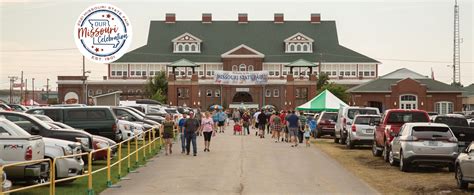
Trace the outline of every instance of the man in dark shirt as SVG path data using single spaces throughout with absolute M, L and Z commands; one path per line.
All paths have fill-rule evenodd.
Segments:
M 194 113 L 190 112 L 189 117 L 185 122 L 183 127 L 184 129 L 184 133 L 186 141 L 186 154 L 189 155 L 190 151 L 190 145 L 192 141 L 193 149 L 193 155 L 196 156 L 197 154 L 196 137 L 196 133 L 198 130 L 200 126 L 200 124 L 198 120 L 194 118 Z
M 258 126 L 259 130 L 260 138 L 264 138 L 265 129 L 267 121 L 267 117 L 264 111 L 262 109 L 260 113 L 257 117 L 258 121 Z
M 298 133 L 299 129 L 299 117 L 297 116 L 296 115 L 294 110 L 293 110 L 290 115 L 287 116 L 287 123 L 289 131 L 290 141 L 292 144 L 294 141 L 294 145 L 290 145 L 293 147 L 296 147 L 298 144 L 296 137 Z

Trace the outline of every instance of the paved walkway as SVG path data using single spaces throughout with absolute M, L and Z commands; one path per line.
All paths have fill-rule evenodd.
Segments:
M 211 152 L 203 152 L 203 137 L 198 135 L 198 156 L 180 154 L 180 141 L 176 142 L 173 147 L 173 154 L 169 156 L 162 154 L 144 167 L 140 168 L 138 173 L 132 173 L 127 176 L 132 179 L 119 182 L 120 188 L 108 189 L 101 193 L 105 195 L 132 194 L 376 194 L 377 192 L 361 180 L 350 173 L 335 161 L 313 146 L 308 148 L 303 145 L 293 149 L 288 143 L 274 143 L 268 136 L 264 139 L 257 138 L 255 134 L 248 136 L 233 136 L 229 126 L 225 134 L 219 134 L 211 139 Z

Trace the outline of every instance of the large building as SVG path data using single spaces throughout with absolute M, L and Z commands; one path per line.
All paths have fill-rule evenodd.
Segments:
M 246 14 L 239 14 L 236 21 L 214 21 L 211 14 L 203 14 L 201 20 L 193 21 L 177 21 L 174 14 L 166 14 L 165 21 L 151 21 L 147 44 L 128 53 L 118 60 L 108 65 L 108 76 L 101 81 L 86 81 L 89 96 L 117 90 L 122 91 L 122 99 L 133 99 L 143 96 L 143 87 L 147 79 L 162 71 L 166 72 L 168 80 L 168 100 L 170 105 L 183 105 L 206 108 L 214 104 L 221 104 L 227 107 L 242 105 L 252 106 L 273 105 L 279 108 L 293 108 L 309 100 L 316 95 L 316 84 L 317 76 L 322 73 L 328 74 L 331 80 L 337 83 L 354 86 L 377 78 L 379 62 L 339 44 L 335 21 L 321 21 L 319 14 L 312 14 L 306 21 L 287 21 L 282 14 L 274 14 L 274 21 L 249 21 Z M 73 92 L 81 99 L 82 95 L 82 81 L 78 78 L 57 78 L 62 102 L 66 93 Z M 239 77 L 244 74 L 247 82 L 233 82 L 226 79 Z M 256 78 L 263 75 L 263 81 L 257 82 L 249 78 Z
M 347 91 L 351 97 L 349 104 L 354 105 L 377 107 L 382 111 L 388 109 L 418 109 L 445 114 L 462 111 L 463 103 L 462 94 L 464 90 L 460 88 L 429 78 L 405 68 L 402 68 L 387 74 L 377 79 L 352 88 Z

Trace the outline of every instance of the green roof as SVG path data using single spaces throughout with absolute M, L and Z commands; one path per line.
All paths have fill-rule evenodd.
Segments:
M 464 90 L 463 96 L 473 96 L 474 94 L 474 84 L 470 84 L 469 86 L 463 88 Z
M 173 62 L 169 65 L 166 66 L 170 67 L 199 67 L 199 65 L 190 61 L 186 59 L 180 59 L 180 60 Z
M 301 59 L 294 61 L 287 65 L 284 66 L 286 67 L 317 67 L 317 64 L 309 62 L 309 61 L 302 59 Z
M 246 45 L 264 54 L 265 55 L 264 62 L 290 62 L 302 59 L 312 62 L 317 62 L 321 59 L 322 62 L 347 62 L 370 63 L 381 63 L 376 60 L 356 52 L 343 46 L 339 45 L 335 21 L 322 21 L 318 24 L 313 24 L 308 21 L 286 21 L 280 24 L 276 24 L 272 21 L 250 21 L 245 24 L 240 24 L 236 21 L 212 21 L 212 23 L 203 23 L 200 21 L 176 21 L 176 23 L 168 24 L 163 21 L 151 21 L 148 36 L 147 44 L 127 53 L 116 62 L 120 63 L 133 62 L 141 62 L 145 63 L 154 62 L 172 62 L 184 58 L 194 62 L 222 62 L 221 55 L 226 52 L 242 44 Z M 313 45 L 313 53 L 285 53 L 284 48 L 284 40 L 299 32 L 314 40 Z M 202 40 L 201 47 L 201 53 L 173 53 L 173 43 L 170 41 L 187 32 Z

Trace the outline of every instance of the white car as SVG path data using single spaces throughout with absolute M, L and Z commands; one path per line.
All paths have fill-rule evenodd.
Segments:
M 470 146 L 469 146 L 461 153 L 457 156 L 455 167 L 456 165 L 455 179 L 456 177 L 457 184 L 460 189 L 467 189 L 469 184 L 470 183 L 474 183 L 474 142 L 471 142 Z
M 64 140 L 42 137 L 45 144 L 45 158 L 55 159 L 53 158 L 69 155 L 82 153 L 81 148 L 81 144 L 77 142 L 73 142 Z M 76 156 L 78 157 L 73 157 L 61 159 L 56 160 L 56 178 L 64 178 L 71 177 L 82 174 L 84 166 L 84 162 L 81 156 Z M 74 180 L 68 180 L 68 182 L 72 182 Z
M 144 131 L 144 125 L 137 123 L 130 122 L 125 120 L 118 120 L 117 124 L 119 131 L 119 136 L 118 134 L 119 141 L 127 140 L 128 139 L 132 137 L 136 134 L 139 134 Z M 139 140 L 143 140 L 143 134 L 141 134 L 138 138 Z
M 359 114 L 381 115 L 380 114 L 380 112 L 378 108 L 372 107 L 341 107 L 338 112 L 337 122 L 336 123 L 334 129 L 335 136 L 334 137 L 334 141 L 335 143 L 346 144 L 346 140 L 348 133 L 351 129 L 352 122 L 355 116 Z
M 378 115 L 356 115 L 353 120 L 351 127 L 351 130 L 348 131 L 346 141 L 346 146 L 348 149 L 352 149 L 356 145 L 370 145 L 373 143 L 375 128 L 376 130 L 376 126 L 380 121 L 380 116 Z

